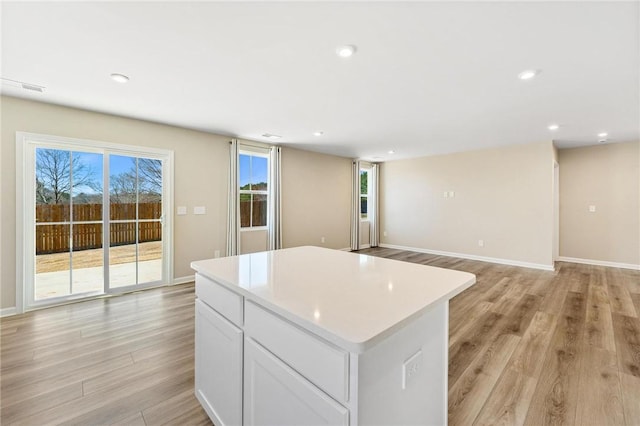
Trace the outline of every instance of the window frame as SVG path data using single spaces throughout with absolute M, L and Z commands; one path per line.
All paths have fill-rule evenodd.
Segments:
M 238 150 L 238 180 L 237 184 L 238 190 L 238 195 L 237 199 L 238 207 L 238 224 L 240 232 L 263 231 L 268 231 L 269 227 L 270 214 L 271 192 L 271 173 L 270 156 L 268 152 L 264 152 L 261 150 L 254 150 L 253 147 L 240 146 Z M 245 190 L 241 189 L 240 180 L 241 173 L 240 168 L 240 156 L 243 156 L 266 158 L 267 164 L 267 190 Z M 252 226 L 253 218 L 253 195 L 265 195 L 267 204 L 266 209 L 266 221 L 265 225 L 257 226 Z M 242 226 L 241 215 L 241 197 L 244 193 L 252 196 L 250 206 L 250 226 Z

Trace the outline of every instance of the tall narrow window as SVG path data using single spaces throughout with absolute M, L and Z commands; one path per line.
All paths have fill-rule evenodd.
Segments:
M 266 228 L 268 223 L 269 175 L 269 159 L 267 155 L 245 152 L 240 152 L 239 159 L 239 170 L 240 226 L 245 229 L 254 228 Z
M 369 210 L 368 206 L 369 200 L 368 170 L 364 169 L 360 169 L 360 216 L 361 220 L 369 220 Z

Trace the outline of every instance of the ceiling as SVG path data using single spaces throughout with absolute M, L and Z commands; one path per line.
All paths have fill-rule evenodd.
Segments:
M 599 132 L 608 132 L 608 143 L 639 140 L 640 90 L 639 2 L 460 2 L 192 2 L 30 2 L 2 2 L 2 77 L 45 87 L 43 94 L 2 82 L 2 94 L 98 111 L 332 154 L 380 161 L 550 140 L 563 147 L 597 144 Z M 336 47 L 346 44 L 357 45 L 356 54 L 347 60 L 336 56 Z M 522 82 L 517 75 L 525 69 L 542 70 L 536 78 Z M 115 83 L 109 74 L 121 73 L 131 77 L 127 84 Z M 554 133 L 546 128 L 553 122 L 562 126 Z M 263 133 L 281 135 L 280 140 L 261 137 Z

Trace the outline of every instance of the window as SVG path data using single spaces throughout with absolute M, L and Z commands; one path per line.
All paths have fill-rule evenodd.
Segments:
M 242 229 L 267 227 L 268 197 L 269 199 L 269 160 L 268 155 L 259 154 L 252 152 L 244 152 L 240 151 L 239 160 L 239 181 L 240 225 Z
M 368 220 L 368 205 L 369 195 L 368 174 L 368 170 L 364 169 L 360 169 L 360 216 L 361 220 Z

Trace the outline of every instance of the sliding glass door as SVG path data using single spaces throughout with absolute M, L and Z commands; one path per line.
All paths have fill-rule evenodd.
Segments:
M 116 149 L 101 148 L 77 143 L 49 143 L 36 140 L 27 145 L 26 165 L 24 173 L 25 192 L 24 196 L 26 213 L 23 221 L 24 247 L 24 299 L 26 308 L 63 302 L 67 300 L 167 283 L 171 267 L 167 244 L 170 222 L 165 214 L 170 156 L 156 152 L 120 152 Z

